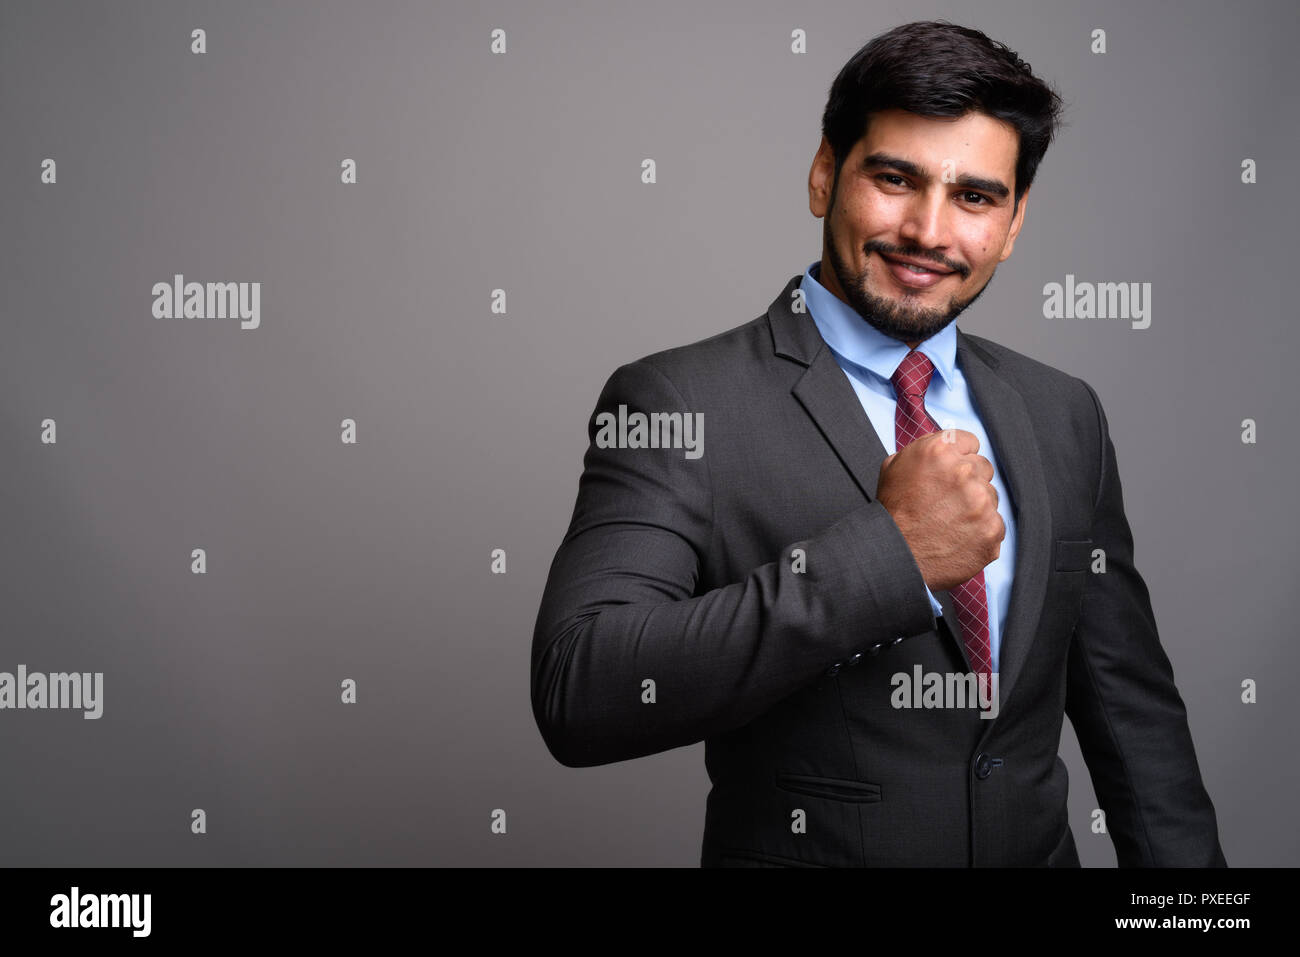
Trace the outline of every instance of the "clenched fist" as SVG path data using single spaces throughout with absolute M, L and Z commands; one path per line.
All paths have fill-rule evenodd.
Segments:
M 958 428 L 922 435 L 883 461 L 878 481 L 877 498 L 890 513 L 909 545 L 925 581 L 931 592 L 950 589 L 968 580 L 999 556 L 1006 527 L 997 510 L 998 494 L 991 482 L 995 472 L 990 461 L 979 454 L 979 439 L 972 433 Z

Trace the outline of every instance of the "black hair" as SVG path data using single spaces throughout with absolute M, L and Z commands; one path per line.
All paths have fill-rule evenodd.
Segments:
M 822 131 L 834 152 L 836 182 L 844 161 L 857 141 L 867 133 L 869 113 L 894 108 L 929 117 L 959 117 L 973 110 L 1010 123 L 1019 135 L 1014 188 L 1015 208 L 1032 183 L 1039 164 L 1061 124 L 1062 100 L 1015 52 L 981 32 L 940 20 L 906 23 L 870 40 L 844 65 L 831 86 L 822 121 Z

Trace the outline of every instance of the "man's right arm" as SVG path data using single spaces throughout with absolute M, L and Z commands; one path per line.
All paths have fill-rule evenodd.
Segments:
M 696 595 L 701 563 L 714 537 L 714 522 L 732 521 L 733 516 L 715 516 L 707 447 L 702 458 L 688 459 L 680 448 L 602 448 L 595 442 L 599 412 L 685 412 L 688 404 L 662 372 L 644 360 L 619 367 L 606 383 L 589 426 L 589 445 L 571 523 L 551 566 L 533 636 L 531 685 L 534 713 L 547 747 L 560 763 L 574 767 L 602 765 L 688 745 L 747 723 L 818 678 L 830 666 L 874 645 L 933 630 L 936 622 L 928 590 L 907 543 L 888 511 L 877 500 L 862 504 L 816 536 L 789 544 L 737 582 Z M 802 567 L 793 560 L 796 547 L 805 553 Z M 648 703 L 647 682 L 653 681 L 654 703 Z

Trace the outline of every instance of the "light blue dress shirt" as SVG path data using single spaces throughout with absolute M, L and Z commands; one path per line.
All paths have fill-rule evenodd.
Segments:
M 897 452 L 895 416 L 897 399 L 891 377 L 910 350 L 907 344 L 879 332 L 819 282 L 820 261 L 809 265 L 800 285 L 810 315 L 856 393 L 887 454 Z M 1006 618 L 1015 564 L 1016 528 L 1009 497 L 991 442 L 976 411 L 965 379 L 956 363 L 956 324 L 952 321 L 938 333 L 918 344 L 917 350 L 928 357 L 936 368 L 923 400 L 928 413 L 942 429 L 955 428 L 971 432 L 980 440 L 979 454 L 991 461 L 994 471 L 992 483 L 998 494 L 998 510 L 1007 528 L 998 558 L 984 568 L 989 621 L 992 670 L 998 671 L 1002 628 Z M 942 605 L 926 587 L 936 617 L 942 615 Z

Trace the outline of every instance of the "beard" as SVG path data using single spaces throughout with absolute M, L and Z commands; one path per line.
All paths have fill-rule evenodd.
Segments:
M 919 292 L 905 291 L 899 300 L 879 294 L 872 289 L 867 270 L 855 273 L 851 271 L 833 241 L 829 213 L 824 220 L 824 244 L 830 265 L 849 305 L 871 326 L 887 336 L 906 343 L 924 341 L 941 331 L 981 295 L 988 282 L 964 301 L 955 296 L 951 297 L 945 306 L 929 308 L 918 304 Z M 873 241 L 866 244 L 865 251 L 910 256 L 926 259 L 924 252 L 916 249 L 895 248 Z M 830 211 L 834 210 L 833 191 Z M 963 276 L 963 270 L 958 270 L 956 275 Z

